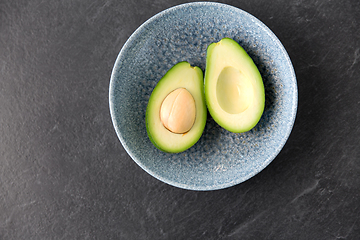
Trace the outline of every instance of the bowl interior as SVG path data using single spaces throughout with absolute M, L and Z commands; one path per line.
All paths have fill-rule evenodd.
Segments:
M 111 78 L 109 97 L 111 115 L 116 132 L 123 146 L 136 163 L 153 176 L 169 184 L 186 189 L 199 190 L 211 190 L 225 188 L 245 181 L 266 167 L 278 154 L 288 138 L 294 122 L 297 105 L 297 88 L 295 74 L 289 57 L 279 40 L 266 26 L 253 16 L 237 8 L 225 4 L 203 2 L 180 5 L 164 11 L 151 18 L 136 30 L 123 47 L 115 63 Z M 172 154 L 162 152 L 153 146 L 146 133 L 145 120 L 146 106 L 152 91 L 162 76 L 175 64 L 181 61 L 187 61 L 193 66 L 198 66 L 204 71 L 206 62 L 206 49 L 210 43 L 218 41 L 225 37 L 233 38 L 246 50 L 257 66 L 263 78 L 266 97 L 265 110 L 259 124 L 249 132 L 237 134 L 226 131 L 216 124 L 209 115 L 203 135 L 193 147 L 182 153 Z

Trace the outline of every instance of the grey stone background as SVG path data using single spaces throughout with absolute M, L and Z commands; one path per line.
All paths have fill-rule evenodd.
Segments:
M 1 0 L 0 5 L 0 239 L 359 239 L 360 229 L 360 96 L 360 2 L 356 0 L 334 1 L 286 0 L 220 1 L 247 11 L 261 20 L 279 37 L 288 52 L 295 68 L 299 91 L 299 106 L 294 128 L 286 145 L 273 162 L 259 174 L 244 183 L 223 190 L 204 192 L 189 191 L 167 185 L 150 176 L 134 163 L 122 147 L 112 126 L 108 104 L 108 88 L 112 67 L 121 48 L 132 32 L 150 17 L 163 10 L 187 1 L 132 1 L 128 0 L 88 1 L 81 0 L 65 1 L 11 1 Z

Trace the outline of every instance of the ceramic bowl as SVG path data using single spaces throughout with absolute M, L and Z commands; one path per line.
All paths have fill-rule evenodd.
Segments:
M 297 107 L 297 85 L 294 70 L 288 54 L 281 43 L 271 30 L 255 17 L 244 11 L 226 4 L 203 2 L 196 2 L 176 6 L 159 13 L 148 20 L 135 31 L 123 46 L 115 62 L 110 81 L 109 100 L 111 116 L 116 133 L 126 151 L 139 166 L 154 177 L 170 185 L 191 190 L 212 190 L 225 188 L 241 183 L 263 170 L 277 155 L 283 147 L 288 138 L 294 123 Z M 255 128 L 245 133 L 232 133 L 220 128 L 209 115 L 203 135 L 194 146 L 182 153 L 174 154 L 161 152 L 151 143 L 147 135 L 145 123 L 145 113 L 150 94 L 163 75 L 175 64 L 182 61 L 187 61 L 193 66 L 199 66 L 204 72 L 206 65 L 206 49 L 210 43 L 218 41 L 225 37 L 233 38 L 246 50 L 257 66 L 263 78 L 266 96 L 265 109 L 261 119 Z

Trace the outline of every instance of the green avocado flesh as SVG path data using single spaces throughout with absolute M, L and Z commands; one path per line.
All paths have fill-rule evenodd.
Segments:
M 180 62 L 172 67 L 160 80 L 154 89 L 149 99 L 146 111 L 146 127 L 149 138 L 154 145 L 159 149 L 165 152 L 177 153 L 184 151 L 194 145 L 198 141 L 202 134 L 206 123 L 207 113 L 204 94 L 203 81 L 203 71 L 198 67 L 193 67 L 187 62 Z M 172 132 L 166 128 L 161 120 L 160 111 L 165 98 L 176 89 L 186 89 L 191 95 L 195 103 L 195 119 L 191 129 L 184 133 L 176 133 Z
M 220 126 L 229 131 L 234 132 L 245 132 L 250 130 L 257 124 L 261 117 L 264 110 L 265 100 L 265 93 L 262 78 L 255 64 L 242 47 L 238 43 L 229 38 L 225 38 L 217 43 L 210 44 L 207 49 L 205 80 L 205 97 L 208 110 L 212 117 Z

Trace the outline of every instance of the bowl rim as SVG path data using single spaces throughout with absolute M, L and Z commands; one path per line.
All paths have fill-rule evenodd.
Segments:
M 157 179 L 167 184 L 184 189 L 190 190 L 203 191 L 219 190 L 237 185 L 250 179 L 257 174 L 262 171 L 273 161 L 283 148 L 287 141 L 292 131 L 296 117 L 298 105 L 298 89 L 296 76 L 294 68 L 290 58 L 284 46 L 275 34 L 260 20 L 251 14 L 237 7 L 222 3 L 214 2 L 192 2 L 177 5 L 166 9 L 152 16 L 139 26 L 130 36 L 124 44 L 117 56 L 111 74 L 109 88 L 109 106 L 112 123 L 118 138 L 126 151 L 132 159 L 134 161 L 146 172 Z M 294 90 L 291 109 L 293 109 L 291 116 L 291 122 L 289 122 L 288 130 L 284 136 L 282 137 L 277 149 L 263 161 L 257 171 L 253 171 L 241 178 L 235 179 L 235 180 L 220 184 L 215 184 L 204 186 L 200 186 L 195 184 L 191 185 L 181 183 L 164 178 L 147 167 L 138 159 L 134 155 L 132 151 L 128 146 L 121 132 L 117 122 L 114 108 L 113 93 L 115 88 L 116 74 L 124 53 L 141 32 L 148 25 L 155 20 L 172 11 L 176 11 L 182 8 L 190 7 L 192 6 L 205 6 L 209 7 L 213 6 L 218 7 L 229 7 L 251 19 L 253 19 L 262 30 L 268 33 L 272 40 L 278 45 L 280 50 L 285 58 L 292 79 L 294 84 L 293 88 Z

